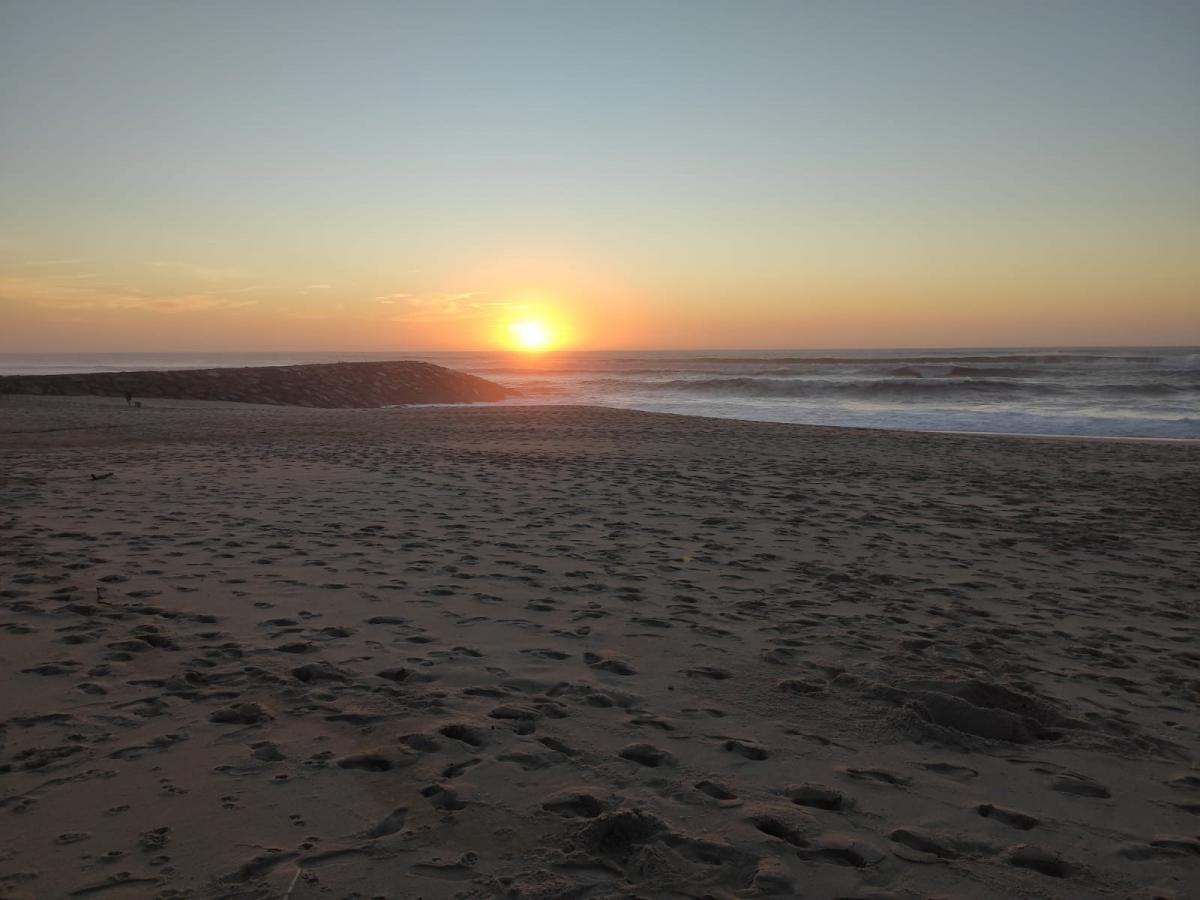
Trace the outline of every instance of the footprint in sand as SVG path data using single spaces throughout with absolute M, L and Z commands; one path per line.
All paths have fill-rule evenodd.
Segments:
M 731 790 L 721 783 L 709 780 L 704 780 L 695 784 L 695 789 L 717 801 L 717 805 L 723 808 L 730 808 L 742 805 L 742 800 Z
M 542 802 L 541 808 L 567 817 L 595 818 L 608 809 L 610 805 L 585 789 L 565 789 L 554 794 Z
M 591 668 L 624 676 L 634 675 L 638 672 L 627 660 L 612 654 L 601 655 L 589 652 L 584 654 L 584 660 Z
M 386 772 L 413 765 L 418 759 L 415 754 L 396 748 L 382 748 L 375 750 L 367 751 L 343 757 L 336 762 L 337 768 L 359 770 L 369 772 Z
M 647 767 L 654 768 L 676 765 L 676 761 L 674 756 L 668 752 L 649 744 L 631 744 L 620 751 L 620 757 L 640 764 Z
M 794 822 L 794 817 L 764 813 L 759 813 L 748 817 L 747 821 L 759 831 L 769 836 L 783 841 L 795 847 L 807 847 L 809 842 L 805 834 L 806 827 L 811 826 L 811 821 Z
M 486 745 L 486 734 L 482 729 L 467 723 L 451 723 L 440 728 L 439 733 L 444 736 L 476 748 Z
M 752 761 L 760 761 L 768 759 L 770 754 L 767 749 L 756 743 L 735 739 L 725 740 L 722 746 L 726 752 L 734 753 Z
M 840 791 L 820 785 L 806 783 L 787 787 L 783 792 L 785 796 L 797 805 L 831 811 L 839 811 L 852 807 L 849 799 Z
M 843 770 L 847 777 L 857 780 L 899 787 L 909 786 L 911 779 L 882 769 L 873 769 L 847 768 Z
M 363 837 L 376 838 L 388 836 L 397 833 L 404 827 L 408 812 L 408 807 L 399 807 L 390 813 L 369 829 L 363 833 Z
M 1054 777 L 1051 781 L 1052 790 L 1075 796 L 1102 799 L 1110 798 L 1111 794 L 1108 788 L 1088 776 L 1068 772 Z
M 467 802 L 460 799 L 456 791 L 436 784 L 423 788 L 421 793 L 430 803 L 433 807 L 446 811 L 456 811 L 466 808 Z
M 1025 844 L 1011 848 L 1005 856 L 1010 865 L 1035 871 L 1047 876 L 1060 879 L 1069 877 L 1075 872 L 1075 867 L 1065 861 L 1059 856 L 1039 847 Z
M 1013 810 L 988 804 L 982 804 L 976 807 L 976 811 L 980 816 L 993 819 L 1016 830 L 1031 830 L 1039 824 L 1039 820 L 1032 816 Z

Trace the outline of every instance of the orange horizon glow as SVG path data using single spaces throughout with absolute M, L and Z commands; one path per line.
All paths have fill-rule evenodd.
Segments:
M 5 326 L 0 332 L 0 352 L 344 351 L 364 352 L 508 350 L 530 356 L 567 350 L 666 350 L 990 347 L 1186 346 L 1200 345 L 1200 308 L 1185 283 L 1129 303 L 1122 289 L 1074 291 L 1043 285 L 1021 285 L 1010 293 L 963 285 L 961 289 L 839 290 L 831 283 L 794 291 L 771 289 L 669 291 L 654 285 L 612 283 L 599 286 L 564 283 L 547 302 L 528 303 L 520 292 L 384 293 L 373 287 L 302 290 L 195 289 L 185 284 L 156 296 L 148 290 L 124 293 L 106 290 L 94 279 L 20 278 L 7 285 L 0 274 L 0 307 L 6 307 Z
M 342 280 L 316 265 L 274 284 L 234 265 L 70 259 L 0 271 L 0 307 L 6 310 L 0 352 L 344 351 L 374 353 L 509 350 L 529 357 L 558 351 L 991 347 L 1182 346 L 1200 345 L 1200 311 L 1192 285 L 1200 283 L 1200 263 L 1145 259 L 1140 266 L 1118 258 L 1107 270 L 1075 260 L 1026 269 L 1006 265 L 910 259 L 907 268 L 855 273 L 849 254 L 836 261 L 770 270 L 766 262 L 738 273 L 741 284 L 731 284 L 699 258 L 693 275 L 665 281 L 630 261 L 609 259 L 574 246 L 556 251 L 549 243 L 536 253 L 513 252 L 460 261 L 453 279 L 430 275 L 343 273 Z
M 254 271 L 251 260 L 143 261 L 41 257 L 45 262 L 0 267 L 1 352 L 343 351 L 368 352 L 514 351 L 530 357 L 555 351 L 1138 346 L 1200 345 L 1200 313 L 1194 286 L 1200 284 L 1200 261 L 1171 257 L 1171 248 L 1131 244 L 1085 266 L 1084 258 L 1027 256 L 1010 244 L 1008 259 L 971 257 L 966 246 L 934 250 L 912 246 L 886 270 L 855 269 L 849 247 L 833 258 L 772 265 L 767 255 L 725 273 L 707 257 L 678 261 L 676 274 L 664 278 L 637 259 L 546 241 L 532 251 L 513 246 L 457 261 L 454 272 L 333 272 L 318 261 L 278 261 L 277 280 Z

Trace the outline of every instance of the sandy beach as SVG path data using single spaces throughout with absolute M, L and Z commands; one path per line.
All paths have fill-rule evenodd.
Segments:
M 319 410 L 158 401 L 133 410 L 117 399 L 4 397 L 0 410 L 0 897 L 575 898 L 631 897 L 996 898 L 1196 897 L 1200 883 L 1200 523 L 1200 445 L 823 429 L 573 407 Z

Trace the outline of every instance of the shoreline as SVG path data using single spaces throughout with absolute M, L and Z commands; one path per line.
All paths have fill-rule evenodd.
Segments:
M 1027 432 L 1002 432 L 891 428 L 778 421 L 707 415 L 696 413 L 681 413 L 595 404 L 548 403 L 501 400 L 487 405 L 498 408 L 525 407 L 575 407 L 587 409 L 602 409 L 626 412 L 743 423 L 743 424 L 784 426 L 806 429 L 827 429 L 896 434 L 906 434 L 1026 438 L 1060 440 L 1077 440 L 1183 443 L 1188 444 L 1200 444 L 1200 437 L 1186 437 L 1182 438 L 1149 436 L 1091 435 Z M 448 408 L 454 404 L 423 404 L 427 408 Z M 464 404 L 470 406 L 482 406 L 485 404 Z
M 1200 438 L 1186 438 L 1143 436 L 1057 434 L 1047 433 L 927 430 L 772 421 L 686 413 L 666 412 L 596 404 L 551 403 L 499 400 L 495 401 L 451 403 L 416 403 L 369 407 L 346 407 L 337 411 L 367 413 L 413 409 L 437 410 L 442 409 L 568 409 L 601 410 L 650 416 L 668 416 L 673 418 L 735 423 L 744 425 L 893 435 L 917 435 L 961 437 L 1029 439 L 1035 440 L 1137 443 L 1158 443 L 1170 445 L 1200 445 Z M 159 409 L 257 409 L 261 410 L 322 409 L 317 407 L 169 398 L 153 398 L 153 407 Z M 29 401 L 80 402 L 98 401 L 98 405 L 115 408 L 124 408 L 118 398 L 92 395 L 0 395 L 0 412 L 6 401 L 20 397 Z M 0 421 L 0 435 L 4 432 Z
M 418 354 L 422 359 L 498 382 L 538 402 L 584 404 L 743 420 L 889 430 L 1072 437 L 1200 440 L 1200 347 L 1162 346 L 1157 347 L 895 348 L 879 350 L 572 351 L 531 354 L 498 350 Z M 193 372 L 204 366 L 244 369 L 248 381 L 255 372 L 280 372 L 291 366 L 385 365 L 379 356 L 401 359 L 405 353 L 326 353 L 127 354 L 115 357 L 51 355 L 39 359 L 44 367 L 117 363 L 119 368 Z M 381 406 L 423 399 L 415 396 L 359 395 L 359 400 L 343 399 L 332 406 Z M 224 399 L 247 399 L 231 384 L 224 387 Z M 161 391 L 160 396 L 201 396 Z M 442 398 L 453 401 L 471 399 L 461 395 Z

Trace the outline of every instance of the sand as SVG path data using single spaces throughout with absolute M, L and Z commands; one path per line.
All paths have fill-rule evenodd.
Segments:
M 1200 656 L 1196 620 L 1200 586 L 1200 449 L 1197 445 L 890 433 L 733 422 L 572 407 L 328 411 L 159 401 L 140 411 L 106 399 L 0 398 L 0 896 L 11 897 L 914 897 L 1195 897 L 1200 880 Z

